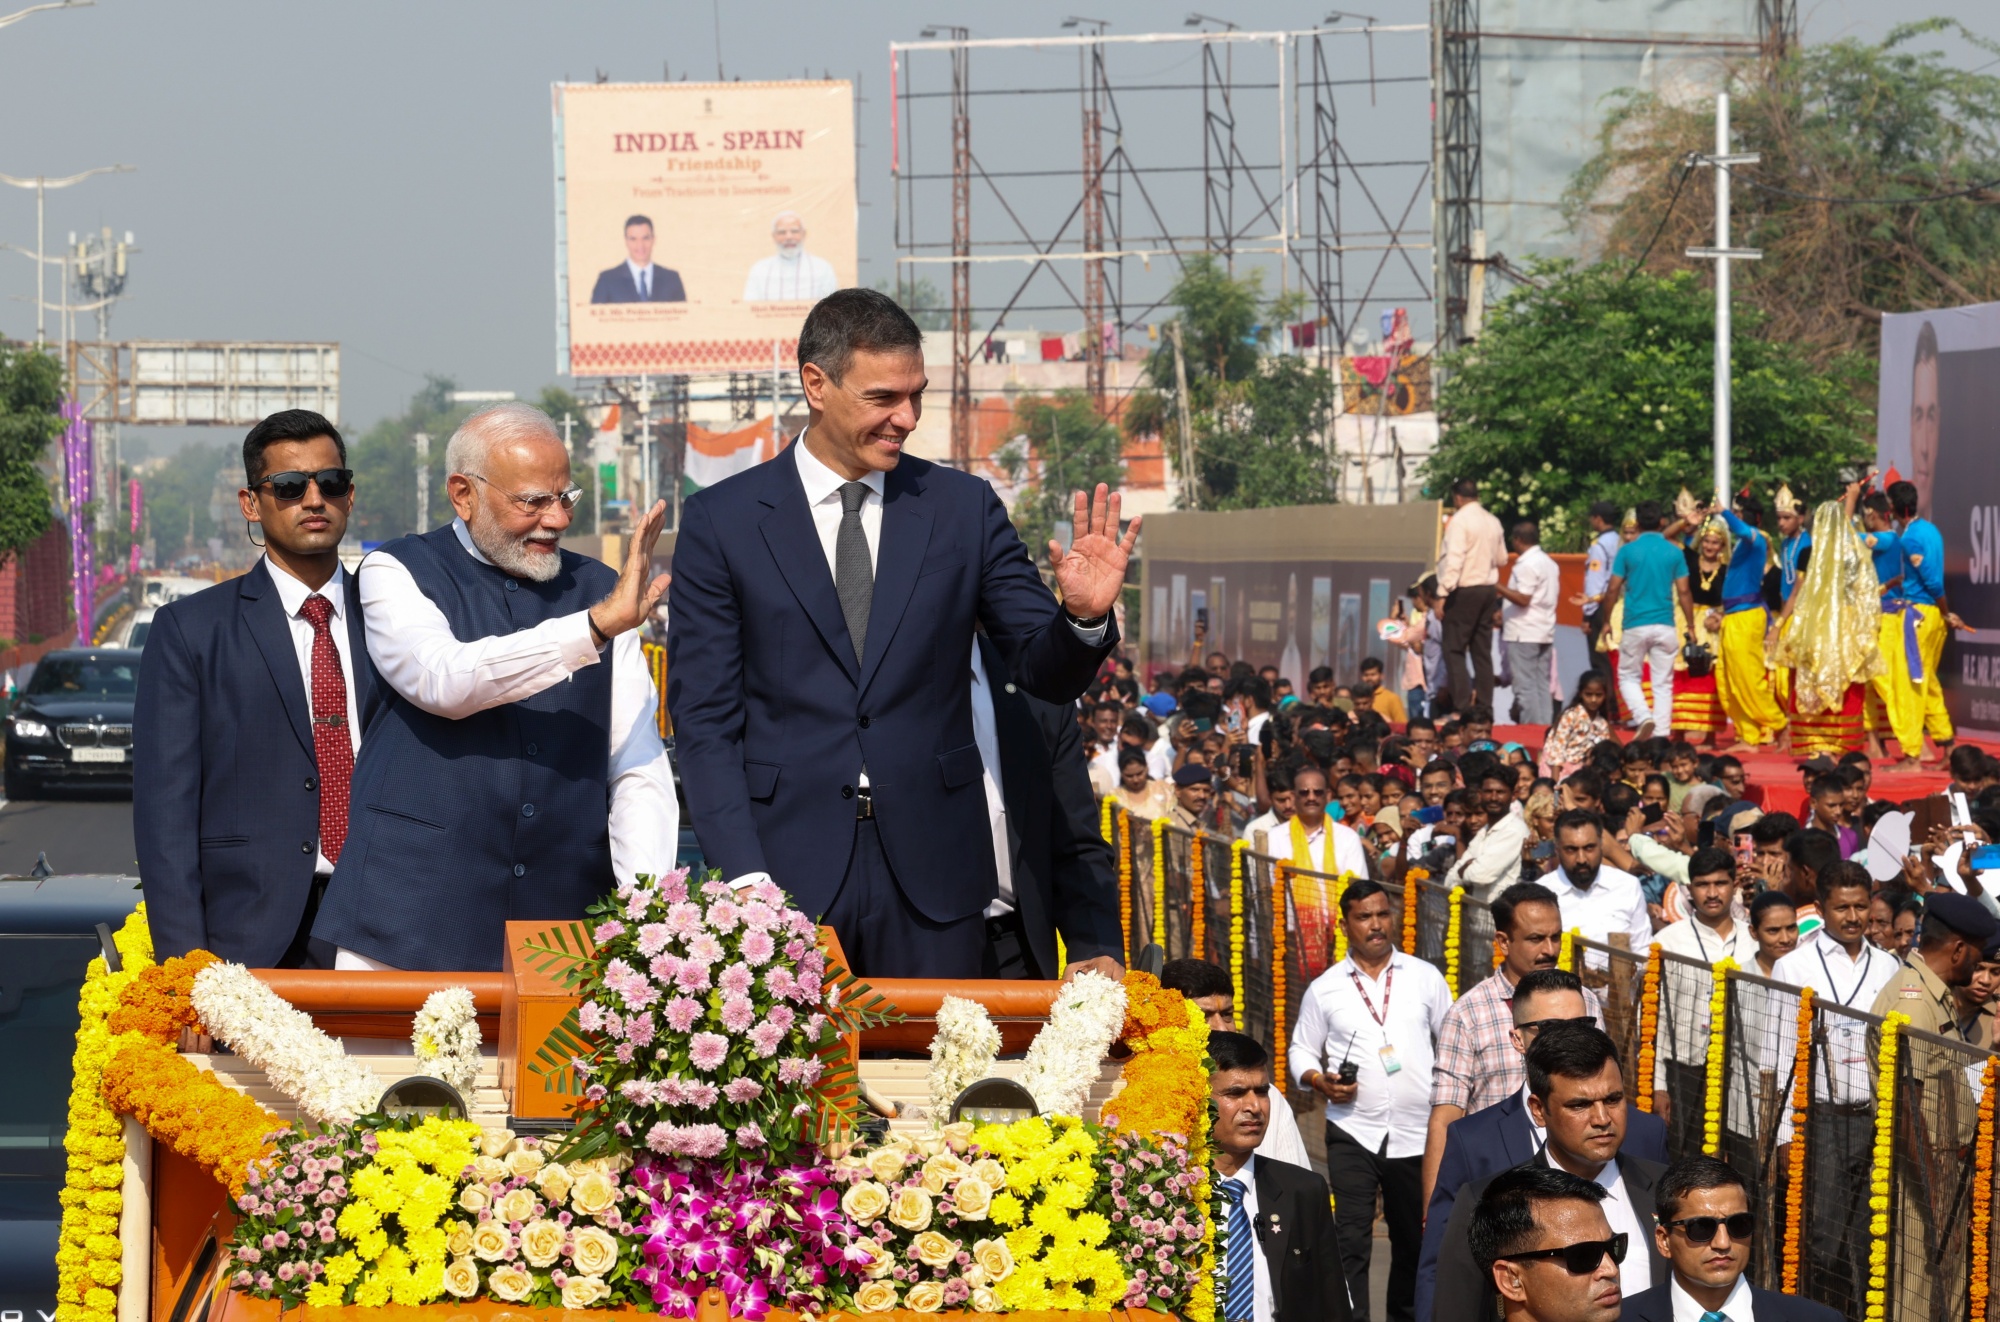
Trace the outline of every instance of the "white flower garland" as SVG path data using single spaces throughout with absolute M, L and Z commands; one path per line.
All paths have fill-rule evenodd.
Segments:
M 936 1017 L 937 1031 L 930 1046 L 931 1061 L 927 1079 L 930 1099 L 930 1116 L 933 1127 L 943 1127 L 953 1104 L 967 1086 L 988 1076 L 1002 1046 L 1001 1037 L 983 1004 L 949 995 L 942 998 Z
M 383 1089 L 369 1070 L 346 1055 L 340 1044 L 319 1030 L 308 1015 L 291 1006 L 242 965 L 218 962 L 203 969 L 194 977 L 191 999 L 205 1029 L 228 1048 L 265 1074 L 273 1088 L 296 1103 L 313 1121 L 344 1124 L 375 1110 Z
M 1093 972 L 1083 971 L 1059 991 L 1049 1021 L 1030 1045 L 1021 1080 L 1043 1113 L 1081 1117 L 1091 1087 L 1098 1079 L 1103 1059 L 1122 1027 L 1126 1011 L 1126 995 L 1122 984 Z
M 468 1100 L 479 1074 L 481 1037 L 472 993 L 465 987 L 446 987 L 430 994 L 414 1019 L 412 1041 L 418 1066 L 450 1085 Z

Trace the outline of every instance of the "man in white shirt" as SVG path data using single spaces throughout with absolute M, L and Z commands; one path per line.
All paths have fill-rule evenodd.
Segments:
M 1663 1012 L 1659 1017 L 1655 1057 L 1654 1112 L 1669 1125 L 1671 1151 L 1695 1151 L 1701 1142 L 1701 1119 L 1697 1103 L 1703 1096 L 1711 1028 L 1709 1009 L 1713 987 L 1712 965 L 1729 958 L 1741 969 L 1754 972 L 1757 943 L 1749 923 L 1736 921 L 1731 907 L 1738 888 L 1734 854 L 1725 848 L 1707 847 L 1697 850 L 1687 864 L 1691 915 L 1664 927 L 1654 938 L 1667 958 L 1662 959 Z
M 814 302 L 834 292 L 838 285 L 836 273 L 830 263 L 805 251 L 806 228 L 796 211 L 779 212 L 773 223 L 771 235 L 778 251 L 754 263 L 749 273 L 742 296 L 745 302 L 774 301 Z
M 1491 706 L 1494 681 L 1491 640 L 1493 612 L 1500 567 L 1506 555 L 1500 522 L 1479 504 L 1477 483 L 1471 478 L 1460 478 L 1450 488 L 1454 508 L 1443 534 L 1436 578 L 1443 604 L 1443 657 L 1454 709 L 1463 712 L 1473 703 Z
M 657 719 L 658 698 L 636 634 L 668 585 L 649 568 L 666 507 L 659 502 L 641 523 L 622 573 L 559 548 L 579 491 L 569 480 L 569 454 L 549 417 L 532 405 L 510 402 L 475 413 L 454 434 L 445 453 L 454 521 L 431 532 L 399 539 L 367 557 L 358 574 L 370 655 L 391 695 L 355 766 L 349 845 L 335 869 L 314 933 L 339 949 L 338 968 L 499 969 L 506 920 L 578 918 L 617 882 L 674 867 L 680 814 Z
M 1283 764 L 1266 767 L 1265 782 L 1272 805 L 1270 810 L 1251 819 L 1246 823 L 1241 836 L 1256 852 L 1268 852 L 1270 840 L 1285 832 L 1295 811 L 1292 770 Z
M 1326 774 L 1315 765 L 1297 768 L 1292 777 L 1294 814 L 1290 822 L 1265 836 L 1271 858 L 1291 863 L 1295 869 L 1324 875 L 1366 878 L 1369 874 L 1365 849 L 1359 835 L 1351 828 L 1327 816 L 1330 792 Z M 1302 837 L 1304 849 L 1297 847 Z
M 1514 526 L 1509 537 L 1517 557 L 1507 584 L 1497 589 L 1503 600 L 1503 640 L 1507 648 L 1520 722 L 1532 726 L 1547 726 L 1553 721 L 1552 676 L 1557 603 L 1560 591 L 1560 570 L 1551 557 L 1540 548 L 1538 526 L 1525 519 Z
M 1609 945 L 1614 935 L 1623 935 L 1627 949 L 1643 955 L 1654 939 L 1643 890 L 1635 876 L 1602 862 L 1602 820 L 1594 813 L 1574 809 L 1559 816 L 1556 823 L 1557 854 L 1561 867 L 1543 878 L 1543 883 L 1556 893 L 1565 929 L 1580 929 L 1586 939 Z M 1598 952 L 1588 952 L 1588 967 L 1604 970 L 1609 958 Z
M 1532 831 L 1524 816 L 1513 812 L 1518 776 L 1512 767 L 1495 763 L 1479 774 L 1476 788 L 1487 822 L 1469 842 L 1463 854 L 1447 875 L 1450 881 L 1465 888 L 1469 902 L 1485 904 L 1520 877 L 1524 846 Z
M 1317 977 L 1304 993 L 1289 1048 L 1289 1066 L 1296 1081 L 1325 1097 L 1328 1182 L 1334 1192 L 1341 1257 L 1357 1319 L 1368 1319 L 1369 1277 L 1376 1203 L 1380 1196 L 1392 1251 L 1386 1303 L 1392 1320 L 1412 1317 L 1422 1225 L 1421 1166 L 1427 1131 L 1435 1042 L 1453 997 L 1435 966 L 1396 950 L 1392 940 L 1401 916 L 1379 883 L 1362 881 L 1347 885 L 1339 899 L 1350 955 Z

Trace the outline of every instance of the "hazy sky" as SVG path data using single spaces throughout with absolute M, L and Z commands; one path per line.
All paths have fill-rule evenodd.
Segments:
M 428 371 L 451 375 L 465 388 L 536 390 L 556 378 L 549 83 L 604 74 L 617 81 L 715 77 L 718 51 L 729 78 L 861 77 L 861 280 L 872 284 L 893 271 L 888 184 L 887 42 L 916 36 L 925 23 L 966 23 L 977 37 L 1056 34 L 1069 3 L 881 0 L 835 5 L 759 0 L 570 0 L 338 0 L 101 0 L 93 9 L 39 14 L 0 31 L 0 173 L 60 175 L 121 161 L 140 168 L 49 195 L 50 240 L 103 225 L 136 232 L 141 247 L 115 337 L 340 340 L 343 350 L 343 414 L 352 431 L 398 409 Z M 997 99 L 976 110 L 976 133 L 1034 144 L 1044 136 L 1062 165 L 1075 158 L 1075 100 L 1012 107 Z M 1886 6 L 1861 0 L 1826 0 L 1806 10 L 1807 39 L 1880 35 Z M 0 251 L 0 335 L 32 335 L 32 262 Z M 1326 17 L 1326 3 L 1210 1 L 1227 17 L 1249 28 L 1307 28 Z M 1135 0 L 1091 0 L 1090 13 L 1119 31 L 1182 30 L 1183 9 Z M 34 243 L 33 194 L 0 187 L 0 242 Z M 1924 0 L 1923 11 L 1951 14 L 1988 36 L 2000 36 L 2000 7 L 1991 0 Z M 1371 0 L 1365 7 L 1384 22 L 1422 21 L 1426 0 Z M 1421 114 L 1399 116 L 1384 132 L 1421 153 L 1427 132 Z M 1075 84 L 1075 64 L 1047 64 L 1051 82 Z M 1171 51 L 1145 71 L 1195 70 Z M 1954 42 L 1954 57 L 1974 66 L 1992 57 Z

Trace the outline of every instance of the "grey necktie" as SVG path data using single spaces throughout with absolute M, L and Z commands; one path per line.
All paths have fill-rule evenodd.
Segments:
M 650 269 L 640 271 L 639 290 L 641 301 L 650 300 Z
M 865 654 L 865 642 L 872 599 L 874 572 L 860 514 L 870 488 L 863 482 L 846 482 L 839 491 L 843 511 L 835 542 L 835 577 L 836 587 L 858 666 Z

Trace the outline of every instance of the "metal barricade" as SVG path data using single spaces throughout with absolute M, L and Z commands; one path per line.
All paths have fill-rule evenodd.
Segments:
M 1789 1148 L 1780 1140 L 1791 1133 L 1800 989 L 1752 974 L 1736 972 L 1726 979 L 1726 1020 L 1720 1154 L 1747 1182 L 1751 1208 L 1758 1220 L 1752 1243 L 1751 1273 L 1754 1285 L 1773 1290 L 1782 1288 L 1784 1238 L 1792 1216 L 1786 1196 Z
M 1979 1095 L 1988 1053 L 1957 1039 L 1904 1029 L 1897 1036 L 1894 1110 L 1891 1119 L 1891 1231 L 1885 1292 L 1889 1317 L 1967 1322 L 1972 1213 L 1978 1168 Z M 1986 1173 L 1986 1205 L 1991 1206 L 1991 1165 Z M 1983 1144 L 1990 1149 L 1994 1139 L 1989 1126 Z M 1881 1030 L 1875 1029 L 1870 1040 L 1879 1045 Z

